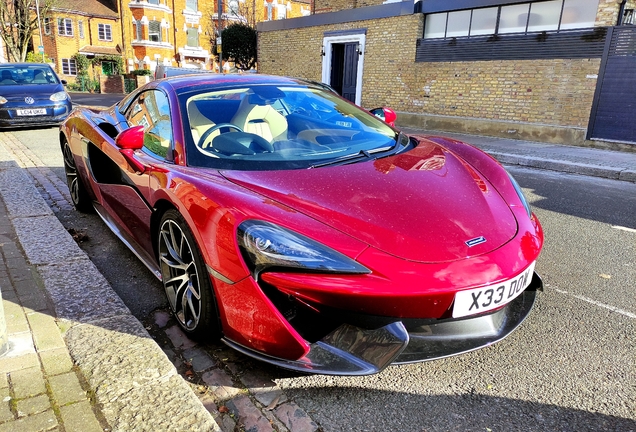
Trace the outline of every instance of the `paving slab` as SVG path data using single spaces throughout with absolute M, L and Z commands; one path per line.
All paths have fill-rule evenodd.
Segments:
M 41 394 L 46 393 L 46 386 L 43 374 L 39 367 L 32 367 L 16 371 L 10 372 L 10 382 L 15 398 L 21 399 Z
M 0 432 L 30 432 L 49 431 L 58 425 L 58 421 L 55 414 L 51 409 L 42 413 L 20 419 L 16 421 L 11 421 L 6 423 L 0 424 Z
M 45 372 L 48 376 L 52 376 L 64 373 L 69 372 L 73 369 L 73 363 L 66 346 L 62 348 L 55 349 L 40 353 L 40 359 Z
M 60 407 L 60 414 L 63 421 L 65 432 L 103 432 L 103 430 L 96 418 L 88 401 L 82 401 L 82 402 Z
M 63 340 L 56 322 L 55 318 L 48 314 L 40 312 L 32 312 L 27 314 L 27 319 L 29 322 L 35 344 L 36 350 L 40 352 L 53 349 L 66 347 L 64 340 Z
M 17 405 L 17 412 L 19 417 L 22 417 L 39 413 L 43 412 L 52 408 L 50 400 L 47 394 L 43 394 L 37 396 L 25 399 L 19 400 L 16 405 Z
M 87 398 L 86 394 L 81 385 L 75 372 L 70 372 L 56 376 L 48 377 L 48 382 L 54 398 L 59 406 L 63 406 L 72 403 L 86 400 Z

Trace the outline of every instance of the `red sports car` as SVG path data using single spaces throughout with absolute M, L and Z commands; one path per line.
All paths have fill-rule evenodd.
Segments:
M 60 139 L 70 191 L 77 210 L 94 210 L 162 282 L 171 307 L 182 329 L 193 337 L 216 338 L 245 354 L 285 368 L 321 374 L 360 375 L 375 373 L 391 364 L 423 361 L 459 354 L 490 345 L 511 333 L 528 316 L 542 282 L 533 269 L 543 243 L 543 231 L 516 182 L 494 159 L 470 145 L 440 137 L 406 135 L 319 85 L 303 80 L 257 75 L 187 75 L 149 83 L 107 110 L 76 109 L 61 126 Z

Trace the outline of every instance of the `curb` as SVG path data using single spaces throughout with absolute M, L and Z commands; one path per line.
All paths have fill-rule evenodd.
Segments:
M 484 150 L 489 154 L 498 160 L 502 164 L 522 166 L 575 174 L 632 182 L 636 182 L 636 170 L 631 170 L 604 166 L 579 163 L 564 161 L 559 161 L 551 159 L 529 156 L 523 156 L 507 153 L 489 150 Z
M 93 391 L 99 408 L 107 422 L 114 431 L 198 430 L 213 431 L 221 430 L 212 416 L 177 372 L 176 368 L 138 320 L 133 316 L 98 270 L 57 219 L 36 188 L 31 175 L 27 174 L 28 167 L 21 167 L 11 150 L 11 140 L 16 138 L 2 134 L 0 142 L 4 157 L 0 161 L 0 195 L 5 203 L 8 215 L 27 258 L 42 278 L 44 287 L 53 303 L 58 325 L 66 330 L 63 336 L 71 356 Z M 156 409 L 159 400 L 162 409 Z

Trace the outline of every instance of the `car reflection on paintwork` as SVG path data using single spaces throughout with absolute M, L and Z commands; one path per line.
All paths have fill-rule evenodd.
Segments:
M 395 120 L 392 109 L 373 110 L 383 121 L 319 85 L 299 79 L 258 75 L 198 74 L 153 81 L 106 110 L 77 109 L 62 125 L 60 140 L 69 187 L 77 210 L 95 211 L 161 281 L 177 322 L 190 337 L 218 339 L 240 352 L 278 366 L 304 372 L 343 375 L 375 374 L 390 365 L 437 359 L 489 346 L 513 332 L 531 312 L 542 279 L 533 271 L 543 244 L 543 231 L 516 181 L 490 156 L 467 144 L 439 136 L 408 136 L 387 123 Z

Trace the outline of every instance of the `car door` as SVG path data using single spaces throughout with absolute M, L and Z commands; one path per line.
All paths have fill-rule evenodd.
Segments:
M 166 157 L 172 154 L 173 136 L 168 97 L 159 89 L 150 89 L 139 94 L 124 113 L 128 128 L 140 125 L 144 127 L 144 147 L 123 160 L 121 150 L 115 145 L 102 148 L 105 153 L 111 153 L 108 158 L 118 162 L 119 178 L 111 178 L 99 184 L 103 205 L 116 222 L 121 235 L 144 261 L 150 260 L 151 264 L 155 261 L 150 233 L 150 224 L 152 209 L 149 203 L 151 178 L 164 174 L 166 170 L 160 166 L 167 163 Z M 131 157 L 135 163 L 131 163 Z

